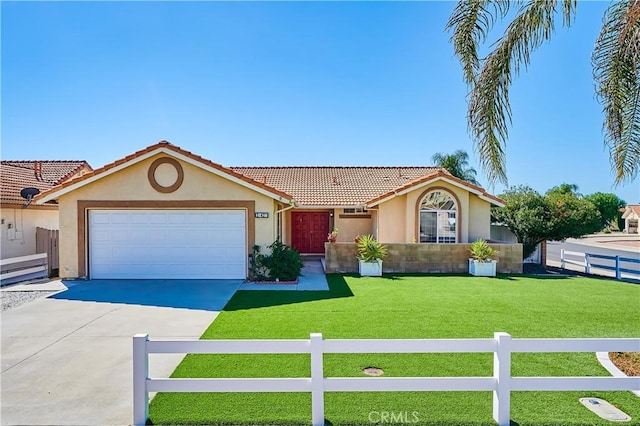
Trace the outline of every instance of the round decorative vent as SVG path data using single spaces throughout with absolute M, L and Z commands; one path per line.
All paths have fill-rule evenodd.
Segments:
M 184 174 L 182 167 L 178 161 L 172 158 L 166 157 L 155 159 L 148 171 L 148 179 L 152 187 L 157 191 L 163 193 L 170 193 L 175 191 L 183 184 Z

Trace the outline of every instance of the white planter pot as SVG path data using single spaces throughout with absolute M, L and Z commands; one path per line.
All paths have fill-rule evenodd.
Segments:
M 378 260 L 370 262 L 366 262 L 359 259 L 359 272 L 361 276 L 382 276 L 382 266 L 383 262 L 382 260 Z
M 497 260 L 479 261 L 469 258 L 469 274 L 476 276 L 485 276 L 496 277 L 496 270 Z

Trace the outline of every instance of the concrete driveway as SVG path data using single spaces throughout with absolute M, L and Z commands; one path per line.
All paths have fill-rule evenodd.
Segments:
M 1 384 L 1 425 L 126 425 L 132 423 L 132 336 L 137 333 L 149 333 L 152 339 L 198 339 L 242 283 L 238 280 L 95 280 L 79 284 L 67 283 L 69 289 L 45 299 L 36 300 L 2 313 Z M 174 355 L 156 354 L 150 356 L 150 375 L 167 378 L 182 358 L 182 354 Z

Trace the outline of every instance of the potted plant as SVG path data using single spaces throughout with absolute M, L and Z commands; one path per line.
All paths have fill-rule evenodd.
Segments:
M 363 276 L 382 276 L 382 263 L 387 254 L 387 248 L 379 242 L 371 235 L 361 235 L 356 244 L 358 252 L 357 257 L 359 261 L 359 273 Z
M 470 248 L 471 258 L 469 258 L 469 274 L 476 276 L 496 276 L 496 269 L 497 261 L 493 259 L 493 258 L 497 252 L 484 240 L 480 238 L 473 243 Z
M 327 240 L 331 243 L 335 243 L 337 238 L 338 233 L 339 229 L 334 227 L 331 232 L 327 235 Z

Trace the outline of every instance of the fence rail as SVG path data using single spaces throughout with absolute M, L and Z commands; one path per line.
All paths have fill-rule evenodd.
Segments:
M 0 284 L 9 284 L 23 280 L 31 279 L 44 278 L 48 276 L 48 265 L 46 253 L 37 254 L 10 258 L 0 260 Z
M 309 340 L 217 340 L 179 341 L 150 341 L 147 333 L 133 336 L 133 425 L 144 425 L 148 418 L 148 393 L 154 392 L 310 392 L 312 396 L 312 422 L 315 426 L 324 425 L 324 392 L 454 391 L 493 391 L 493 418 L 501 426 L 510 425 L 510 391 L 640 390 L 640 377 L 511 377 L 511 354 L 518 352 L 591 352 L 595 351 L 620 352 L 639 351 L 640 338 L 594 339 L 512 339 L 508 333 L 495 333 L 493 339 L 413 339 L 361 340 L 324 340 L 321 333 L 312 333 Z M 460 353 L 477 352 L 494 354 L 493 375 L 485 377 L 334 377 L 324 378 L 323 353 L 431 353 L 435 352 Z M 285 353 L 310 354 L 311 378 L 149 378 L 149 353 L 263 354 L 280 354 Z
M 591 269 L 593 268 L 614 271 L 616 279 L 622 279 L 622 273 L 640 276 L 640 266 L 637 270 L 621 266 L 622 263 L 640 264 L 640 260 L 637 259 L 619 256 L 613 256 L 571 251 L 561 249 L 561 268 L 565 269 L 566 264 L 571 264 L 583 267 L 586 274 L 591 274 Z M 596 259 L 609 260 L 615 263 L 612 265 L 607 265 L 600 263 L 596 263 L 592 262 L 592 259 Z M 580 260 L 571 259 L 566 256 L 577 257 L 582 259 Z

